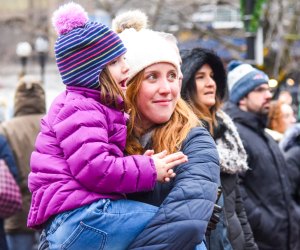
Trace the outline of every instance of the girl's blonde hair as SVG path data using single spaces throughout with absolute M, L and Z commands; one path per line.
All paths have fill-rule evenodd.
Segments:
M 104 68 L 99 77 L 100 87 L 100 101 L 104 104 L 122 111 L 127 111 L 127 105 L 126 107 L 125 97 L 122 90 L 121 89 L 115 81 L 106 66 L 106 68 Z
M 166 150 L 170 153 L 177 152 L 181 147 L 182 143 L 186 138 L 191 129 L 202 124 L 187 104 L 183 99 L 179 98 L 174 111 L 170 119 L 166 123 L 162 124 L 156 126 L 152 135 L 152 149 L 156 152 L 161 152 L 162 150 Z M 137 138 L 137 133 L 139 129 L 136 122 L 140 117 L 137 105 L 137 99 L 138 93 L 142 83 L 144 76 L 144 70 L 142 70 L 129 82 L 128 87 L 126 93 L 128 104 L 130 112 L 130 121 L 128 125 L 128 129 L 126 151 L 129 154 L 140 154 L 145 151 Z

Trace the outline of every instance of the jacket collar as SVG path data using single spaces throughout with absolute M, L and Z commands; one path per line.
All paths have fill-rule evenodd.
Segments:
M 66 88 L 67 92 L 70 92 L 79 93 L 85 96 L 85 97 L 94 99 L 98 101 L 100 100 L 100 90 L 95 89 L 91 89 L 82 87 L 71 86 L 67 86 Z
M 67 86 L 66 88 L 67 92 L 72 92 L 81 93 L 79 94 L 83 95 L 88 98 L 91 98 L 97 101 L 97 102 L 101 102 L 100 97 L 100 90 L 98 89 L 92 89 L 83 87 L 71 86 Z M 119 99 L 118 97 L 118 102 L 121 107 L 124 107 L 124 100 L 120 97 Z M 127 118 L 128 120 L 128 116 L 127 114 Z M 105 105 L 107 104 L 102 104 Z
M 225 106 L 224 110 L 228 113 L 235 123 L 236 122 L 242 124 L 255 130 L 262 130 L 266 127 L 267 121 L 267 116 L 265 115 L 258 115 L 254 113 L 250 112 L 246 112 L 242 110 L 235 104 L 231 102 L 227 102 Z

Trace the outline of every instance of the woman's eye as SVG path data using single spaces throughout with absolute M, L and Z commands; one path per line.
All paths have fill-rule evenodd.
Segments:
M 195 79 L 197 80 L 198 79 L 203 79 L 205 77 L 202 75 L 197 75 Z
M 175 73 L 170 73 L 168 77 L 169 79 L 173 80 L 177 79 L 177 74 Z
M 146 78 L 146 79 L 151 80 L 155 80 L 156 79 L 156 75 L 154 74 L 149 74 Z

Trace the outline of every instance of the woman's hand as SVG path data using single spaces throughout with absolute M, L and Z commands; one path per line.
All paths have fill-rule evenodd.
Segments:
M 187 156 L 180 152 L 173 153 L 168 155 L 166 150 L 163 151 L 159 153 L 155 154 L 153 150 L 148 150 L 143 154 L 149 156 L 153 159 L 157 173 L 157 181 L 164 182 L 169 182 L 171 178 L 174 178 L 176 174 L 174 172 L 172 168 L 173 168 L 178 165 L 188 161 Z

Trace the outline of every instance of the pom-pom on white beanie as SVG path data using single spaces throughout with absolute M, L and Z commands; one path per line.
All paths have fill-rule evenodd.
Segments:
M 127 12 L 116 17 L 113 21 L 113 29 L 118 32 L 122 32 L 119 35 L 124 44 L 127 49 L 126 57 L 129 67 L 129 76 L 127 83 L 137 74 L 144 69 L 156 63 L 166 62 L 175 66 L 179 74 L 180 72 L 180 57 L 178 53 L 178 48 L 176 49 L 174 45 L 176 44 L 176 39 L 171 39 L 169 34 L 154 31 L 146 28 L 147 22 L 147 18 L 143 12 L 137 10 Z

